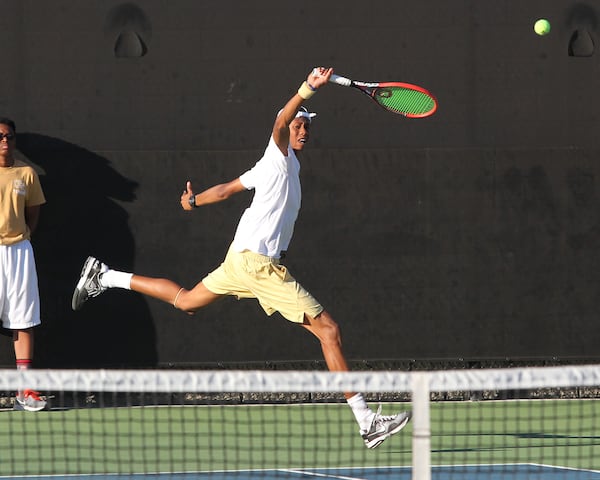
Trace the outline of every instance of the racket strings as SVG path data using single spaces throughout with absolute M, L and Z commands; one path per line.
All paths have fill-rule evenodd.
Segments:
M 435 109 L 436 103 L 434 99 L 427 94 L 420 91 L 397 87 L 389 87 L 385 88 L 377 89 L 373 98 L 383 107 L 391 111 L 405 115 L 412 115 L 416 116 L 425 115 L 431 112 Z

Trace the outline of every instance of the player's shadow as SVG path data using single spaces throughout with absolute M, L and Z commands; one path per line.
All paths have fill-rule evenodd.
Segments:
M 42 207 L 39 227 L 33 239 L 39 278 L 42 316 L 42 325 L 36 329 L 35 366 L 39 368 L 96 368 L 154 366 L 157 362 L 156 333 L 148 306 L 142 297 L 123 290 L 110 290 L 86 304 L 77 313 L 71 310 L 71 298 L 84 261 L 88 255 L 93 255 L 108 263 L 112 263 L 125 270 L 133 270 L 135 243 L 128 224 L 128 213 L 118 202 L 134 202 L 137 183 L 123 176 L 112 168 L 108 160 L 94 153 L 59 139 L 31 133 L 18 133 L 17 146 L 25 161 L 29 162 L 39 172 L 47 203 Z

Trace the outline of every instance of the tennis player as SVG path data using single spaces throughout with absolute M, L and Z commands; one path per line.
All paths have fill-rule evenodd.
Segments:
M 223 263 L 189 291 L 168 279 L 147 277 L 111 269 L 93 257 L 88 258 L 83 267 L 81 277 L 73 293 L 72 308 L 77 311 L 88 298 L 97 296 L 108 288 L 120 288 L 129 289 L 165 301 L 186 312 L 194 312 L 225 295 L 232 295 L 238 298 L 256 298 L 268 316 L 278 311 L 283 317 L 304 327 L 319 339 L 328 369 L 332 371 L 348 371 L 348 365 L 342 351 L 340 331 L 336 322 L 317 300 L 294 279 L 280 261 L 290 242 L 301 201 L 298 153 L 302 151 L 308 141 L 312 119 L 315 115 L 301 105 L 319 89 L 328 83 L 334 69 L 321 67 L 312 71 L 297 92 L 277 115 L 269 141 L 263 156 L 253 167 L 232 181 L 216 185 L 195 195 L 189 181 L 180 199 L 183 209 L 190 211 L 198 207 L 225 200 L 237 193 L 246 190 L 254 190 L 253 200 L 240 219 L 234 238 Z M 361 434 L 367 447 L 373 449 L 390 436 L 401 430 L 409 421 L 410 413 L 404 412 L 388 417 L 371 410 L 360 393 L 347 392 L 345 396 L 358 422 Z
M 0 315 L 3 327 L 11 331 L 16 360 L 17 369 L 28 369 L 32 365 L 34 346 L 34 333 L 33 328 L 40 324 L 40 306 L 36 266 L 30 238 L 38 223 L 41 205 L 46 201 L 36 172 L 29 166 L 15 158 L 16 144 L 16 130 L 14 121 L 7 118 L 0 118 Z M 28 389 L 17 392 L 14 405 L 15 410 L 37 411 L 46 408 L 46 401 L 41 398 L 38 392 Z

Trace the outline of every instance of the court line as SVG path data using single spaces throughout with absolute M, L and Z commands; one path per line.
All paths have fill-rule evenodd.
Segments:
M 336 479 L 341 480 L 367 480 L 369 479 L 358 477 L 350 477 L 337 475 L 325 474 L 314 472 L 302 470 L 290 469 L 278 469 L 278 471 L 293 473 L 299 474 L 303 476 L 310 476 L 328 478 Z

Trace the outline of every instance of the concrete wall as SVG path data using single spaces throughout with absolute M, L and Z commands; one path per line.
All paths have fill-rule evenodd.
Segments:
M 339 73 L 365 80 L 392 79 L 421 84 L 436 93 L 441 106 L 433 118 L 410 121 L 385 112 L 357 92 L 331 85 L 308 103 L 317 113 L 310 147 L 302 159 L 303 207 L 287 264 L 342 325 L 346 352 L 351 359 L 562 358 L 597 358 L 598 224 L 598 76 L 600 54 L 575 58 L 567 53 L 574 30 L 584 28 L 597 40 L 595 6 L 579 2 L 444 0 L 382 2 L 375 9 L 351 2 L 140 1 L 136 2 L 59 0 L 50 2 L 3 0 L 0 27 L 4 67 L 0 72 L 0 111 L 17 121 L 21 154 L 39 169 L 48 200 L 36 240 L 44 323 L 38 330 L 37 366 L 109 366 L 321 359 L 317 341 L 276 315 L 268 319 L 254 301 L 225 300 L 190 318 L 165 304 L 123 291 L 110 291 L 73 314 L 69 299 L 86 255 L 93 253 L 114 266 L 144 274 L 166 276 L 190 287 L 220 262 L 250 194 L 188 214 L 181 211 L 178 198 L 188 178 L 199 188 L 234 178 L 257 161 L 268 138 L 273 116 L 315 65 L 333 65 Z M 146 54 L 138 59 L 115 56 L 115 44 L 135 32 Z M 549 36 L 537 37 L 531 27 L 537 17 L 548 17 L 553 27 Z M 12 365 L 12 348 L 7 338 L 0 352 L 1 364 Z

